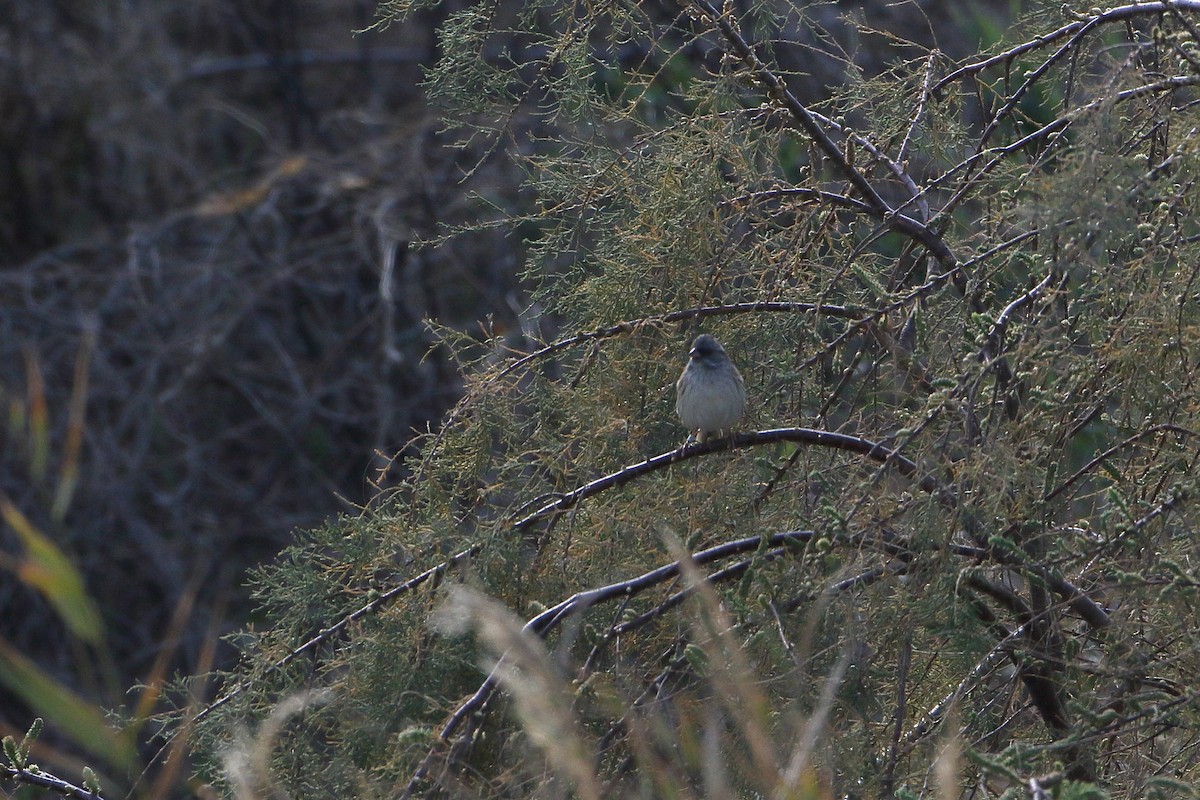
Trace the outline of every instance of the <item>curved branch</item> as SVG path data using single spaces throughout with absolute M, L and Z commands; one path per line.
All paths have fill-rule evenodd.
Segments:
M 687 444 L 591 481 L 555 499 L 515 523 L 512 529 L 521 531 L 544 519 L 551 519 L 575 507 L 583 500 L 610 489 L 620 487 L 647 473 L 654 472 L 684 461 L 718 451 L 753 447 L 785 441 L 845 451 L 866 457 L 881 464 L 892 466 L 903 475 L 914 479 L 921 489 L 937 497 L 944 505 L 953 506 L 954 502 L 949 490 L 941 485 L 932 474 L 923 471 L 916 462 L 883 445 L 857 436 L 807 428 L 781 428 L 754 432 L 737 433 L 730 437 L 697 444 Z
M 1058 274 L 1057 269 L 1051 269 L 1040 282 L 1008 304 L 997 318 L 985 338 L 985 344 L 979 354 L 980 360 L 986 362 L 1000 355 L 1003 350 L 1004 337 L 1012 317 L 1024 306 L 1037 300 Z
M 582 500 L 608 489 L 621 486 L 648 472 L 664 468 L 672 464 L 720 450 L 754 446 L 780 441 L 793 441 L 854 452 L 883 464 L 891 464 L 903 474 L 912 478 L 920 472 L 915 462 L 882 445 L 855 436 L 803 428 L 790 428 L 738 434 L 729 439 L 683 446 L 589 482 L 545 505 L 512 525 L 515 531 L 524 530 L 540 520 L 554 517 L 577 505 Z M 333 638 L 355 622 L 389 604 L 404 594 L 431 580 L 438 578 L 454 567 L 478 554 L 483 545 L 477 544 L 467 548 L 382 594 L 316 634 L 267 667 L 267 672 L 274 672 Z M 196 722 L 201 721 L 248 689 L 252 682 L 243 680 L 197 713 Z M 931 476 L 927 475 L 918 481 L 922 489 L 949 498 L 949 493 Z M 718 547 L 709 558 L 725 557 Z M 797 304 L 744 304 L 786 306 Z
M 1115 444 L 1094 457 L 1056 487 L 1043 496 L 1043 502 L 1052 500 L 1057 497 L 1079 480 L 1113 455 L 1123 449 L 1147 437 L 1157 433 L 1171 433 L 1192 438 L 1200 438 L 1200 433 L 1185 427 L 1172 424 L 1158 424 L 1142 430 Z
M 681 563 L 676 560 L 631 579 L 595 589 L 579 592 L 532 618 L 524 625 L 523 630 L 541 637 L 570 617 L 599 603 L 618 598 L 625 598 L 680 575 Z M 413 773 L 401 797 L 411 797 L 425 778 L 437 753 L 456 733 L 463 724 L 482 711 L 494 694 L 498 686 L 497 674 L 501 664 L 497 663 L 475 693 L 456 709 L 439 732 L 436 741 Z M 794 531 L 775 534 L 769 537 L 753 536 L 713 546 L 690 556 L 691 561 L 700 566 L 730 556 L 759 549 L 765 542 L 770 546 L 780 546 L 789 542 L 802 541 L 812 537 L 812 531 Z M 733 577 L 738 572 L 731 572 L 724 577 Z
M 771 301 L 748 302 L 690 308 L 628 321 L 624 321 L 583 333 L 556 340 L 518 358 L 487 379 L 483 385 L 491 385 L 537 360 L 577 345 L 634 332 L 640 328 L 676 323 L 686 320 L 755 312 L 792 313 L 800 314 L 817 313 L 861 322 L 864 317 L 872 318 L 883 312 L 864 307 L 822 303 Z M 450 411 L 425 451 L 419 471 L 425 469 L 438 450 L 445 433 L 450 430 L 473 400 L 472 394 L 461 399 Z M 946 273 L 937 285 L 951 279 L 955 273 Z
M 983 177 L 991 173 L 1009 155 L 1064 131 L 1086 113 L 1105 107 L 1111 104 L 1137 98 L 1149 94 L 1173 91 L 1177 89 L 1200 84 L 1200 76 L 1190 75 L 1180 75 L 1120 91 L 1110 96 L 1105 96 L 1076 107 L 1015 141 L 978 151 L 946 171 L 926 186 L 926 191 L 932 190 L 956 175 L 969 172 L 980 162 L 990 158 L 973 174 L 967 174 L 954 193 L 937 213 L 931 225 L 936 225 L 949 216 Z
M 694 593 L 695 587 L 689 586 L 665 598 L 661 603 L 634 618 L 611 626 L 605 637 L 618 636 L 638 629 L 661 616 L 684 601 Z M 708 576 L 709 581 L 719 583 L 742 575 L 758 559 L 765 561 L 776 559 L 788 551 L 785 547 L 775 547 L 748 559 L 744 559 L 721 569 Z M 796 531 L 796 538 L 788 541 L 809 541 L 815 533 L 811 531 Z M 782 534 L 787 537 L 792 534 Z M 763 540 L 759 538 L 760 545 Z

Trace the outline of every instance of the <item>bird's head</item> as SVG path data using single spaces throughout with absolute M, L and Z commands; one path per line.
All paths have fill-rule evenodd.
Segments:
M 701 334 L 695 338 L 689 353 L 690 358 L 701 361 L 710 362 L 717 360 L 724 355 L 724 350 L 720 343 L 713 337 L 707 334 Z

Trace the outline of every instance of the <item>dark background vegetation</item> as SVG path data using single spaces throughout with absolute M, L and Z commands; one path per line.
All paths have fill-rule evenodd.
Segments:
M 104 707 L 122 707 L 134 682 L 202 669 L 208 643 L 246 623 L 244 569 L 277 553 L 294 529 L 355 510 L 405 469 L 394 457 L 415 431 L 434 425 L 460 392 L 456 368 L 432 344 L 424 319 L 476 332 L 488 316 L 498 329 L 518 324 L 520 243 L 499 230 L 416 252 L 408 246 L 444 226 L 488 218 L 486 203 L 514 204 L 520 177 L 486 152 L 446 148 L 439 120 L 420 90 L 421 65 L 435 56 L 434 12 L 424 21 L 355 36 L 375 19 L 372 2 L 50 2 L 10 0 L 0 6 L 0 396 L 10 416 L 0 441 L 0 491 L 79 566 L 104 619 L 104 643 L 81 648 L 39 593 L 13 577 L 21 549 L 11 529 L 0 533 L 7 571 L 0 581 L 0 637 L 62 682 Z M 25 731 L 31 714 L 27 705 L 0 689 L 0 730 Z M 83 417 L 72 418 L 72 397 L 86 400 Z
M 358 509 L 407 474 L 403 448 L 413 433 L 436 424 L 462 392 L 458 367 L 424 324 L 427 319 L 482 339 L 497 331 L 514 343 L 552 336 L 556 322 L 532 312 L 521 282 L 523 242 L 506 228 L 480 229 L 419 249 L 410 246 L 452 228 L 522 209 L 521 173 L 488 143 L 457 145 L 420 89 L 421 67 L 440 55 L 436 26 L 463 2 L 450 2 L 384 31 L 353 34 L 375 21 L 375 3 L 346 1 L 48 2 L 9 0 L 0 10 L 0 392 L 8 417 L 0 445 L 0 492 L 79 567 L 105 624 L 103 643 L 78 643 L 42 595 L 21 580 L 0 580 L 0 638 L 96 706 L 115 709 L 133 703 L 132 684 L 203 672 L 229 656 L 213 643 L 252 620 L 243 585 L 246 568 L 272 558 L 297 530 Z M 886 68 L 872 44 L 836 20 L 847 11 L 870 16 L 872 25 L 927 45 L 936 20 L 938 44 L 958 59 L 1003 30 L 1013 2 L 894 3 L 830 3 L 822 19 L 868 76 Z M 811 100 L 841 84 L 845 62 L 816 59 L 779 65 L 808 75 L 791 87 Z M 24 698 L 1 692 L 0 733 L 21 733 L 33 713 Z M 0 534 L 5 570 L 17 569 L 18 539 L 7 529 Z M 683 55 L 702 63 L 710 54 L 695 49 Z

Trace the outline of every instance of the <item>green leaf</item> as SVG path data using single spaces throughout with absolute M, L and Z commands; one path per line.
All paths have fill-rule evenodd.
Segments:
M 49 415 L 42 372 L 33 351 L 26 349 L 27 387 L 27 418 L 29 429 L 30 461 L 30 470 L 33 477 L 39 482 L 45 475 L 49 458 L 50 439 L 49 434 Z
M 0 683 L 17 695 L 37 713 L 54 723 L 60 731 L 71 738 L 84 749 L 103 759 L 109 764 L 124 769 L 131 765 L 134 754 L 132 742 L 119 731 L 109 725 L 100 709 L 78 696 L 46 674 L 35 664 L 6 642 L 0 640 Z M 5 752 L 13 760 L 6 743 Z
M 84 766 L 82 770 L 83 787 L 94 794 L 99 794 L 101 790 L 100 782 L 94 771 L 89 766 Z
M 25 762 L 13 736 L 4 736 L 2 742 L 2 748 L 6 759 L 13 768 L 20 769 L 24 768 Z
M 81 639 L 93 644 L 100 643 L 103 631 L 101 617 L 93 601 L 87 593 L 82 577 L 62 551 L 44 534 L 35 527 L 6 497 L 0 496 L 0 514 L 21 540 L 26 552 L 16 569 L 19 578 L 42 593 L 52 605 L 73 633 Z
M 23 764 L 28 762 L 28 757 L 32 746 L 36 741 L 44 726 L 44 720 L 40 717 L 36 717 L 31 724 L 24 737 L 20 745 L 19 750 L 20 759 Z

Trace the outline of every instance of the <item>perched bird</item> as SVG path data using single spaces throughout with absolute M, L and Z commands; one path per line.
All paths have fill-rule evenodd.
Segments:
M 676 383 L 677 400 L 675 408 L 680 420 L 689 431 L 689 440 L 694 433 L 697 441 L 702 443 L 712 434 L 731 433 L 744 413 L 746 397 L 743 379 L 721 345 L 709 334 L 701 334 L 693 341 L 687 365 Z

